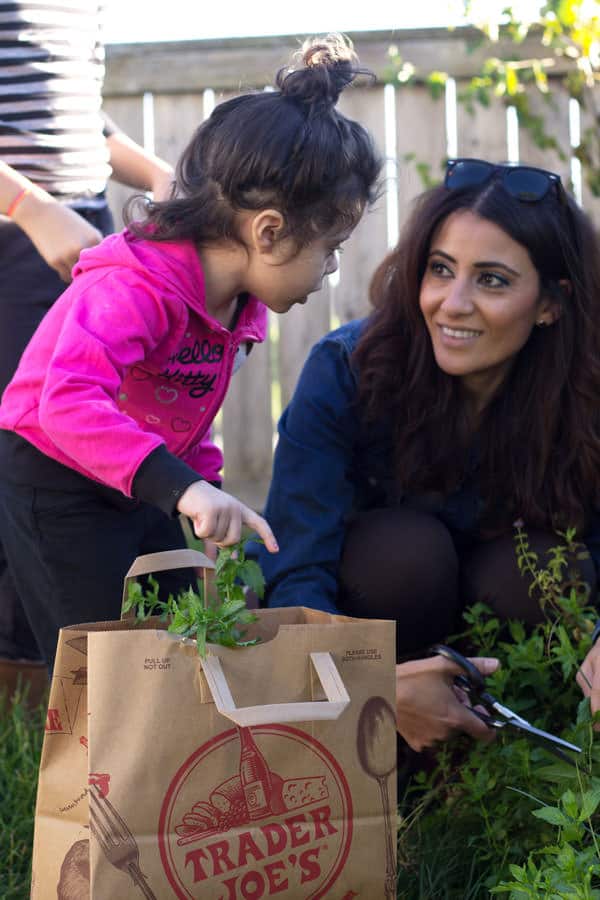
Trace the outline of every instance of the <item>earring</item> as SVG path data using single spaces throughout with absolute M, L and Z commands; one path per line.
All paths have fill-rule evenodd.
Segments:
M 547 327 L 549 323 L 543 319 L 541 319 L 537 321 L 536 324 L 538 327 Z

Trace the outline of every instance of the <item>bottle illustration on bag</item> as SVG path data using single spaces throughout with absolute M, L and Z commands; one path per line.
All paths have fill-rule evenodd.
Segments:
M 264 757 L 256 744 L 250 728 L 238 726 L 238 730 L 241 748 L 239 771 L 239 775 L 250 820 L 257 820 L 267 817 L 272 813 L 271 800 L 273 793 L 273 783 L 272 774 Z

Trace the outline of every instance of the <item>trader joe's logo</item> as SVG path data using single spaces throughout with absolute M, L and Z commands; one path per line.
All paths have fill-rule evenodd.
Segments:
M 278 894 L 299 900 L 325 898 L 346 863 L 352 836 L 352 805 L 348 784 L 337 762 L 325 747 L 301 730 L 283 725 L 265 725 L 227 730 L 200 747 L 180 768 L 169 786 L 161 810 L 159 825 L 160 856 L 168 879 L 177 898 L 213 898 L 217 900 L 256 900 Z

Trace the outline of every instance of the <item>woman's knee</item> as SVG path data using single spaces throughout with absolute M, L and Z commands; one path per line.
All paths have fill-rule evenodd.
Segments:
M 517 549 L 513 534 L 507 534 L 480 544 L 461 560 L 461 592 L 466 605 L 482 602 L 487 603 L 502 619 L 519 619 L 531 625 L 541 621 L 544 615 L 540 603 L 540 592 L 532 589 L 532 574 L 526 570 L 522 573 L 519 568 Z M 593 593 L 596 587 L 595 569 L 591 559 L 578 559 L 576 554 L 567 554 L 567 563 L 564 573 L 564 582 L 566 586 L 577 581 L 587 583 Z M 545 569 L 551 559 L 551 549 L 561 543 L 560 537 L 552 533 L 537 530 L 528 532 L 527 537 L 530 550 L 538 556 L 537 568 Z
M 458 561 L 452 539 L 446 527 L 435 517 L 421 512 L 398 507 L 371 511 L 361 514 L 347 532 L 340 565 L 340 592 L 342 609 L 350 614 L 397 619 L 401 627 L 425 635 L 434 621 L 436 632 L 446 633 L 453 625 L 457 612 Z

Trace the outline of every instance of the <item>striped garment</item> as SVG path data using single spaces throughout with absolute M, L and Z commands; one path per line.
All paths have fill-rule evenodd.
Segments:
M 30 0 L 14 0 L 7 2 L 0 1 L 0 159 L 55 196 L 66 199 L 96 195 L 104 190 L 111 170 L 108 164 L 109 155 L 105 137 L 105 121 L 101 112 L 101 92 L 104 74 L 104 49 L 99 39 L 100 9 L 97 0 Z

